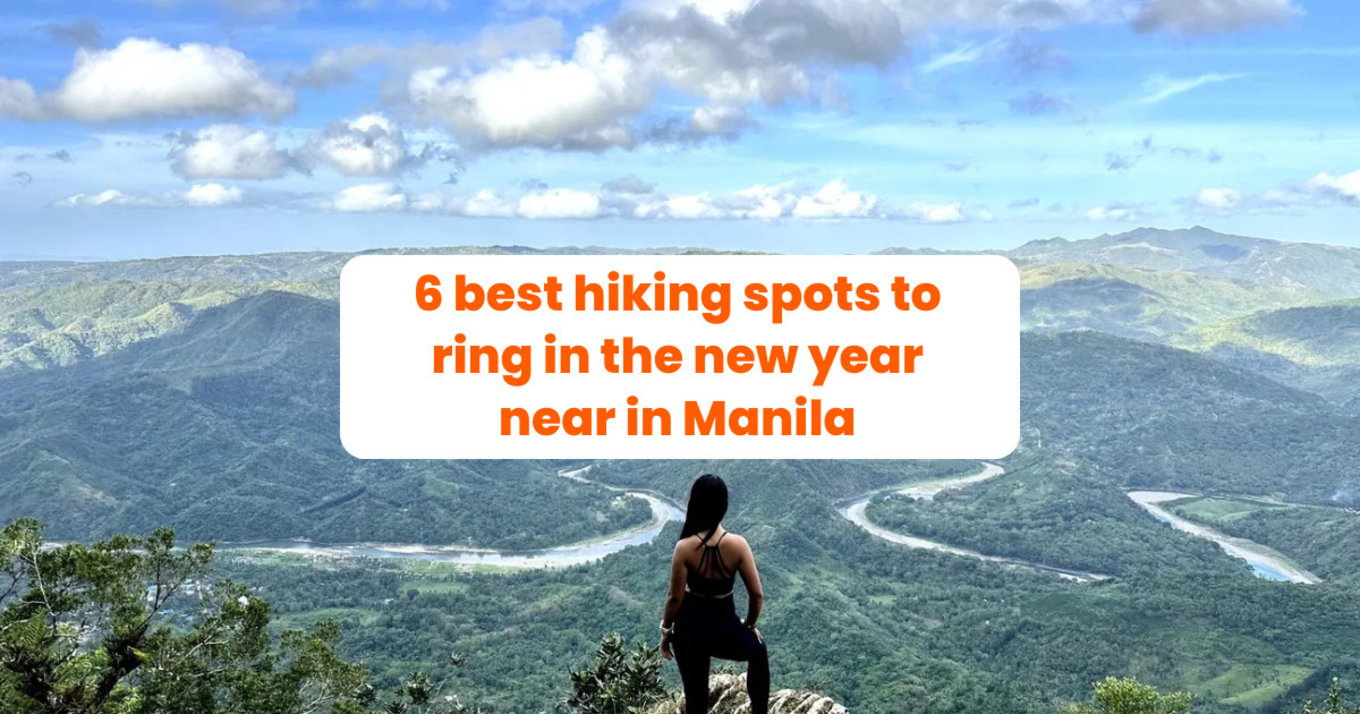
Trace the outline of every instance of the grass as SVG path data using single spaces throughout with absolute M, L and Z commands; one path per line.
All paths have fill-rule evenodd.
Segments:
M 1251 709 L 1255 709 L 1265 705 L 1290 688 L 1304 680 L 1313 671 L 1306 667 L 1291 665 L 1246 664 L 1232 664 L 1227 671 L 1192 688 L 1195 696 L 1213 700 L 1226 705 L 1236 705 Z
M 347 621 L 357 619 L 361 625 L 370 625 L 377 621 L 380 613 L 376 610 L 365 608 L 323 608 L 298 612 L 273 615 L 273 625 L 279 629 L 298 628 L 306 628 L 325 620 Z
M 423 594 L 432 593 L 447 594 L 467 592 L 468 588 L 467 582 L 448 580 L 408 580 L 402 582 L 398 591 L 403 594 L 411 590 L 415 590 Z
M 1276 509 L 1283 507 L 1253 500 L 1205 497 L 1206 498 L 1185 499 L 1171 504 L 1172 510 L 1185 517 L 1197 520 L 1223 523 L 1237 521 L 1261 510 Z

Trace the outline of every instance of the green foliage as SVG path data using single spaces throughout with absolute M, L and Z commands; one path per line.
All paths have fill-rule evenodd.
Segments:
M 1305 705 L 1304 714 L 1360 714 L 1360 708 L 1351 708 L 1343 705 L 1341 688 L 1338 679 L 1333 678 L 1330 684 L 1328 695 L 1322 708 L 1318 708 L 1310 701 Z
M 1354 510 L 1328 507 L 1297 507 L 1263 507 L 1237 518 L 1211 519 L 1192 511 L 1187 516 L 1205 522 L 1229 535 L 1255 541 L 1288 555 L 1326 580 L 1347 580 L 1360 583 L 1360 514 Z
M 1321 398 L 1185 351 L 1094 333 L 1022 336 L 1022 421 L 1029 443 L 1051 453 L 1076 455 L 1102 468 L 1120 486 L 1217 493 L 1258 494 L 1289 492 L 1291 501 L 1360 506 L 1360 451 L 1352 447 L 1360 418 L 1340 414 Z
M 45 546 L 42 526 L 33 520 L 19 520 L 0 532 L 0 707 L 7 714 L 162 714 L 188 712 L 199 714 L 359 714 L 380 706 L 363 666 L 347 662 L 335 652 L 341 629 L 332 621 L 308 631 L 287 630 L 276 641 L 271 636 L 269 604 L 246 587 L 228 582 L 208 585 L 202 581 L 214 554 L 211 546 L 202 544 L 176 550 L 172 531 L 160 529 L 148 538 L 120 536 L 90 545 Z M 391 714 L 461 714 L 466 711 L 454 698 L 439 698 L 427 676 L 418 673 L 380 707 Z M 192 615 L 181 615 L 173 606 L 194 608 Z
M 656 649 L 640 642 L 630 650 L 619 633 L 611 633 L 604 638 L 597 649 L 593 664 L 587 668 L 569 673 L 573 692 L 563 703 L 565 710 L 579 714 L 640 714 L 666 699 L 666 690 L 661 679 L 661 661 Z
M 1142 683 L 1135 679 L 1110 677 L 1094 684 L 1094 694 L 1090 703 L 1072 706 L 1069 710 L 1073 714 L 1184 714 L 1189 711 L 1191 700 L 1189 693 L 1179 692 L 1160 694 L 1156 687 Z

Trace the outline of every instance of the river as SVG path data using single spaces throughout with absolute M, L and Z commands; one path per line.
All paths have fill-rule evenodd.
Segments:
M 623 496 L 644 499 L 651 508 L 651 518 L 647 523 L 586 541 L 551 548 L 518 551 L 415 544 L 368 543 L 348 544 L 330 544 L 299 540 L 292 540 L 222 545 L 220 549 L 229 552 L 268 552 L 295 553 L 326 558 L 397 558 L 499 568 L 559 568 L 594 562 L 630 546 L 648 543 L 655 539 L 668 522 L 683 518 L 683 512 L 677 504 L 652 492 L 626 489 L 600 484 L 585 477 L 591 466 L 559 470 L 558 476 L 572 480 L 602 486 Z
M 836 508 L 841 515 L 872 535 L 886 541 L 912 548 L 939 552 L 1050 573 L 1075 582 L 1094 582 L 1107 579 L 1111 576 L 1055 567 L 1014 558 L 988 555 L 972 550 L 889 530 L 873 523 L 867 517 L 867 506 L 875 498 L 882 495 L 894 494 L 922 500 L 931 500 L 939 493 L 983 482 L 1005 474 L 1004 468 L 996 464 L 983 462 L 981 471 L 965 475 L 876 490 L 839 503 Z
M 658 536 L 667 523 L 684 518 L 680 505 L 653 492 L 612 486 L 587 479 L 591 466 L 559 470 L 560 477 L 609 489 L 625 497 L 644 499 L 651 508 L 651 519 L 645 524 L 581 542 L 543 549 L 518 551 L 434 545 L 378 543 L 330 544 L 301 540 L 275 541 L 221 545 L 221 550 L 232 552 L 271 552 L 294 553 L 326 558 L 397 558 L 499 568 L 561 568 L 593 562 L 631 546 L 649 543 Z M 984 462 L 981 469 L 974 473 L 874 490 L 835 504 L 840 515 L 881 540 L 910 547 L 1051 573 L 1076 582 L 1095 582 L 1108 579 L 1108 575 L 1066 569 L 1019 559 L 992 555 L 883 528 L 867 519 L 867 506 L 875 497 L 892 494 L 928 501 L 940 493 L 987 481 L 1006 473 L 1002 466 Z M 1288 560 L 1250 541 L 1231 537 L 1173 514 L 1159 504 L 1194 495 L 1159 491 L 1129 491 L 1128 496 L 1148 513 L 1184 532 L 1215 542 L 1228 554 L 1246 560 L 1260 577 L 1276 580 L 1315 585 L 1322 580 Z
M 1216 543 L 1228 554 L 1246 561 L 1257 575 L 1266 579 L 1312 585 L 1320 583 L 1321 579 L 1281 555 L 1272 552 L 1252 541 L 1229 536 L 1207 526 L 1192 522 L 1173 513 L 1160 504 L 1181 499 L 1199 497 L 1193 494 L 1156 491 L 1129 491 L 1127 496 L 1151 515 L 1181 531 Z

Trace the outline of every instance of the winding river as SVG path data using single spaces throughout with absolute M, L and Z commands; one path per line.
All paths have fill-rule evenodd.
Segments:
M 1192 522 L 1173 513 L 1161 504 L 1185 498 L 1197 498 L 1195 494 L 1155 491 L 1129 491 L 1127 496 L 1151 515 L 1181 531 L 1216 543 L 1228 554 L 1246 561 L 1258 576 L 1266 579 L 1312 585 L 1320 583 L 1321 579 L 1281 555 L 1272 552 L 1252 541 L 1229 536 L 1207 526 Z
M 677 504 L 653 492 L 620 488 L 598 483 L 585 477 L 591 466 L 559 470 L 558 476 L 580 482 L 598 485 L 627 497 L 644 499 L 651 508 L 651 519 L 645 524 L 578 543 L 543 549 L 518 551 L 412 544 L 361 543 L 357 544 L 329 544 L 298 540 L 223 545 L 220 550 L 240 552 L 271 552 L 303 554 L 323 558 L 395 558 L 498 568 L 560 568 L 594 562 L 630 546 L 648 543 L 657 537 L 667 523 L 683 518 L 683 511 Z
M 325 558 L 393 558 L 499 568 L 561 568 L 593 562 L 631 546 L 649 543 L 658 536 L 667 523 L 683 519 L 682 507 L 655 492 L 611 486 L 586 478 L 592 466 L 559 470 L 559 477 L 602 487 L 626 497 L 644 499 L 652 510 L 648 523 L 585 541 L 544 549 L 519 551 L 433 545 L 378 543 L 332 544 L 293 540 L 221 545 L 221 551 L 248 553 L 292 553 Z M 912 548 L 939 552 L 1049 573 L 1077 582 L 1095 582 L 1108 579 L 1108 575 L 1073 570 L 1007 557 L 989 555 L 973 550 L 886 529 L 871 522 L 866 513 L 868 505 L 875 497 L 892 494 L 928 501 L 940 493 L 980 483 L 1004 475 L 1005 469 L 996 464 L 983 462 L 979 472 L 871 491 L 836 503 L 839 514 L 878 539 Z M 1186 533 L 1215 542 L 1229 555 L 1248 561 L 1256 574 L 1267 579 L 1306 584 L 1317 584 L 1322 580 L 1280 555 L 1250 541 L 1229 536 L 1171 513 L 1161 505 L 1193 494 L 1153 491 L 1130 491 L 1127 496 L 1153 516 Z
M 901 495 L 920 500 L 931 500 L 941 492 L 965 487 L 1003 475 L 1005 471 L 1000 465 L 984 462 L 980 471 L 976 473 L 872 491 L 838 503 L 837 510 L 842 516 L 872 535 L 886 541 L 911 548 L 935 551 L 990 562 L 1055 574 L 1063 578 L 1077 582 L 1096 582 L 1111 577 L 1106 575 L 1060 568 L 1009 557 L 994 556 L 932 540 L 889 530 L 873 523 L 867 517 L 867 506 L 876 497 L 889 494 Z

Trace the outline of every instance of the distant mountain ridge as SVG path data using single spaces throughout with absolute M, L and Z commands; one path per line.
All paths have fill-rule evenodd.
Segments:
M 1353 326 L 1356 311 L 1339 311 L 1338 301 L 1360 297 L 1360 249 L 1229 235 L 1196 226 L 1175 231 L 1145 228 L 1083 240 L 1041 239 L 1001 253 L 1020 264 L 1022 279 L 1022 329 L 1038 333 L 1088 330 L 1191 349 L 1323 396 L 1360 414 L 1360 341 Z M 359 252 L 311 252 L 158 258 L 116 262 L 0 261 L 0 375 L 72 365 L 123 350 L 142 341 L 183 330 L 203 311 L 273 290 L 334 301 L 338 296 L 338 277 L 348 259 L 361 254 L 493 254 L 508 255 L 705 254 L 717 251 L 688 248 L 661 248 L 642 251 L 587 247 L 537 248 L 496 246 L 378 249 Z M 885 254 L 938 254 L 967 252 L 893 248 Z M 1292 335 L 1284 326 L 1303 318 L 1310 324 L 1305 334 Z
M 1182 271 L 1279 288 L 1309 290 L 1339 298 L 1360 297 L 1360 248 L 1314 243 L 1292 242 L 1219 233 L 1203 226 L 1182 229 L 1162 229 L 1142 227 L 1118 234 L 1103 234 L 1094 238 L 1074 240 L 1060 237 L 1033 240 L 1011 250 L 991 251 L 941 251 L 933 249 L 892 248 L 878 252 L 886 254 L 996 253 L 1022 264 L 1079 264 L 1110 265 L 1156 271 Z
M 1105 264 L 1161 271 L 1185 271 L 1281 288 L 1313 290 L 1338 297 L 1360 297 L 1360 249 L 1313 243 L 1296 243 L 1218 233 L 1202 226 L 1187 229 L 1169 230 L 1145 228 L 1083 240 L 1056 238 L 1032 241 L 1003 254 L 1019 261 L 1042 263 L 1078 263 Z

